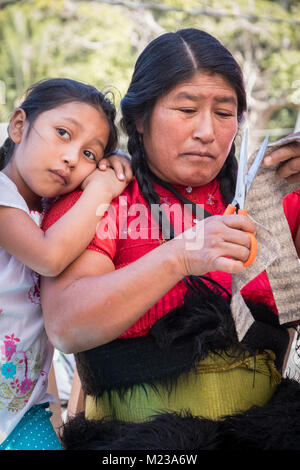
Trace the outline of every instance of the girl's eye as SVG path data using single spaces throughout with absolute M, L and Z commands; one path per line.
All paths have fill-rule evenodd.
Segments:
M 60 136 L 66 139 L 69 139 L 70 137 L 70 135 L 65 129 L 61 128 L 57 128 L 57 131 Z
M 87 150 L 86 150 L 83 152 L 85 156 L 94 161 L 96 161 L 96 156 L 91 152 Z

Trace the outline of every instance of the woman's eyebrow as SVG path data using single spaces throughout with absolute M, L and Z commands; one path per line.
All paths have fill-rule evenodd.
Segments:
M 226 95 L 218 96 L 214 97 L 214 101 L 218 103 L 231 103 L 235 105 L 237 105 L 237 101 L 235 97 L 233 96 Z M 201 95 L 186 93 L 188 92 L 180 92 L 175 97 L 175 99 L 187 99 L 193 101 L 199 101 L 202 97 Z
M 237 105 L 237 101 L 235 97 L 233 96 L 218 96 L 214 98 L 215 101 L 219 103 L 231 103 Z
M 193 101 L 197 101 L 199 100 L 199 96 L 197 95 L 192 95 L 186 92 L 179 92 L 175 97 L 175 99 L 187 99 Z

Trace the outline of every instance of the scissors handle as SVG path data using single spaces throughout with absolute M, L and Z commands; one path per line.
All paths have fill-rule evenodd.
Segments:
M 247 267 L 253 264 L 257 254 L 257 241 L 253 233 L 249 232 L 244 232 L 249 235 L 250 239 L 250 253 L 249 257 L 245 263 L 244 262 L 244 267 Z M 224 213 L 224 215 L 231 215 L 235 213 L 236 211 L 236 207 L 231 204 L 228 204 Z M 246 216 L 247 214 L 247 210 L 245 209 L 238 209 L 238 214 Z
M 245 263 L 243 264 L 245 268 L 251 265 L 252 265 L 256 257 L 257 253 L 257 241 L 253 233 L 249 232 L 244 232 L 247 233 L 249 235 L 250 239 L 250 253 L 249 257 Z M 247 210 L 245 209 L 239 209 L 238 212 L 238 214 L 247 216 Z
M 234 205 L 230 204 L 228 204 L 225 211 L 223 215 L 231 215 L 235 213 L 236 211 L 236 207 Z

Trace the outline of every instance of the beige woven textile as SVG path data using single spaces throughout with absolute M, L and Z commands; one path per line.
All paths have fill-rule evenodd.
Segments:
M 275 176 L 276 166 L 266 167 L 262 164 L 259 169 L 246 198 L 246 208 L 249 216 L 256 222 L 257 228 L 255 236 L 258 244 L 257 257 L 252 265 L 244 269 L 241 273 L 232 275 L 232 293 L 231 308 L 239 341 L 242 339 L 252 324 L 254 320 L 240 293 L 241 289 L 264 270 L 266 270 L 279 314 L 279 320 L 280 324 L 300 319 L 300 265 L 287 221 L 284 215 L 282 204 L 283 197 L 300 187 L 300 184 L 289 184 L 283 179 Z M 266 155 L 280 147 L 294 141 L 300 141 L 300 133 L 295 133 L 268 145 Z M 248 168 L 253 161 L 257 152 L 256 150 L 249 159 Z

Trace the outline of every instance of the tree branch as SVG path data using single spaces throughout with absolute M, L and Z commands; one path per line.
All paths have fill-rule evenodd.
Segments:
M 24 3 L 17 0 L 0 0 L 0 10 L 5 8 L 7 6 L 18 3 Z
M 136 10 L 140 9 L 149 10 L 153 10 L 161 12 L 169 12 L 173 11 L 180 12 L 193 16 L 198 16 L 202 15 L 217 18 L 241 18 L 245 19 L 250 22 L 258 22 L 260 21 L 278 23 L 287 23 L 293 25 L 300 25 L 300 21 L 299 20 L 268 17 L 255 15 L 251 14 L 235 13 L 231 13 L 227 11 L 223 10 L 218 10 L 206 8 L 204 9 L 184 9 L 179 7 L 157 4 L 136 2 L 124 0 L 88 0 L 90 1 L 100 3 L 105 3 L 105 4 L 122 6 L 131 9 Z M 72 0 L 75 2 L 80 0 Z

